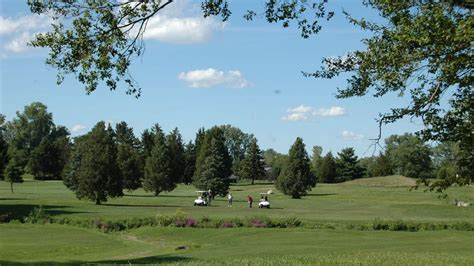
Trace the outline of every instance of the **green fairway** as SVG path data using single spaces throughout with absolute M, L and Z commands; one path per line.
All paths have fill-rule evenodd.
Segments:
M 231 188 L 234 198 L 234 204 L 232 208 L 227 207 L 227 200 L 217 196 L 211 207 L 193 207 L 193 201 L 195 197 L 195 187 L 180 185 L 172 193 L 164 193 L 156 197 L 150 193 L 146 193 L 141 189 L 132 193 L 126 192 L 124 197 L 110 200 L 102 205 L 96 205 L 92 202 L 79 200 L 59 181 L 27 181 L 22 184 L 16 185 L 15 193 L 11 193 L 8 184 L 0 181 L 0 213 L 9 212 L 21 217 L 26 216 L 36 206 L 42 205 L 48 214 L 73 218 L 90 217 L 88 218 L 123 219 L 134 217 L 153 216 L 164 213 L 171 214 L 180 209 L 192 218 L 199 218 L 205 216 L 213 218 L 228 218 L 261 215 L 276 218 L 296 217 L 303 221 L 344 222 L 362 222 L 371 221 L 376 218 L 392 220 L 396 219 L 427 222 L 447 222 L 474 221 L 474 211 L 470 208 L 458 208 L 451 205 L 455 198 L 464 201 L 474 200 L 474 187 L 453 188 L 448 190 L 448 199 L 439 199 L 437 193 L 425 193 L 421 190 L 415 191 L 409 191 L 409 187 L 373 186 L 350 184 L 319 184 L 308 196 L 301 199 L 293 199 L 276 191 L 272 184 L 246 185 L 236 185 Z M 260 192 L 265 192 L 271 189 L 276 193 L 270 196 L 272 208 L 268 210 L 255 208 L 249 209 L 246 202 L 246 195 L 252 195 L 257 203 Z
M 293 229 L 259 229 L 245 228 L 223 229 L 155 228 L 146 227 L 125 233 L 104 234 L 96 231 L 58 225 L 0 225 L 2 236 L 0 243 L 0 263 L 7 264 L 14 262 L 29 264 L 33 262 L 46 264 L 59 263 L 78 263 L 93 262 L 107 264 L 149 263 L 220 264 L 252 264 L 269 263 L 281 265 L 296 264 L 334 264 L 341 263 L 386 264 L 392 265 L 409 264 L 415 265 L 426 264 L 447 264 L 470 265 L 474 264 L 474 256 L 472 252 L 474 248 L 474 232 L 460 232 L 444 231 L 411 233 L 407 232 L 375 232 Z M 175 250 L 180 246 L 184 250 Z
M 112 233 L 104 233 L 97 229 L 76 227 L 71 225 L 6 223 L 0 225 L 0 264 L 65 264 L 94 263 L 105 264 L 164 263 L 192 265 L 214 264 L 219 265 L 245 264 L 250 265 L 307 265 L 330 264 L 413 265 L 442 264 L 474 265 L 474 231 L 450 230 L 407 232 L 348 230 L 338 226 L 335 230 L 312 229 L 308 227 L 279 229 L 273 228 L 186 228 L 149 226 Z M 126 194 L 123 198 L 111 199 L 103 205 L 96 205 L 92 202 L 79 200 L 59 181 L 29 181 L 15 185 L 15 193 L 10 192 L 9 184 L 0 181 L 0 214 L 10 213 L 17 219 L 24 219 L 35 207 L 42 206 L 47 214 L 55 218 L 62 217 L 73 219 L 130 219 L 136 217 L 154 217 L 160 214 L 174 214 L 178 209 L 187 217 L 221 219 L 245 218 L 258 216 L 279 219 L 295 217 L 307 224 L 317 223 L 352 224 L 371 224 L 375 219 L 396 220 L 430 223 L 474 222 L 474 211 L 472 207 L 460 208 L 452 205 L 454 199 L 468 201 L 474 199 L 474 187 L 449 188 L 447 199 L 439 199 L 437 194 L 420 191 L 410 191 L 406 182 L 413 181 L 400 177 L 385 177 L 340 184 L 319 184 L 308 196 L 298 200 L 284 195 L 275 190 L 271 183 L 233 185 L 231 190 L 235 198 L 233 207 L 228 207 L 225 198 L 217 197 L 210 207 L 193 207 L 195 187 L 180 185 L 175 191 L 155 197 L 141 190 Z M 258 193 L 265 192 L 271 189 L 276 193 L 270 196 L 272 209 L 248 208 L 245 198 L 250 194 L 258 201 Z

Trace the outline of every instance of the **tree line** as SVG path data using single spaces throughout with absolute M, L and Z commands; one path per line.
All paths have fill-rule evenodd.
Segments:
M 457 167 L 460 158 L 457 145 L 452 143 L 442 143 L 432 148 L 415 136 L 410 134 L 389 136 L 385 141 L 387 146 L 379 155 L 358 159 L 353 148 L 342 149 L 335 158 L 330 151 L 323 157 L 321 146 L 314 146 L 309 157 L 302 139 L 298 137 L 287 154 L 281 154 L 271 149 L 263 151 L 259 148 L 256 137 L 230 125 L 216 126 L 209 129 L 199 129 L 194 140 L 185 144 L 177 127 L 166 135 L 158 124 L 143 131 L 140 137 L 135 136 L 133 129 L 125 122 L 116 123 L 115 127 L 102 121 L 97 123 L 87 134 L 72 138 L 66 127 L 54 124 L 52 115 L 44 104 L 36 102 L 27 106 L 10 121 L 6 122 L 4 116 L 0 114 L 0 178 L 10 182 L 13 193 L 13 183 L 23 182 L 22 175 L 27 172 L 37 180 L 60 180 L 80 198 L 94 201 L 98 204 L 110 198 L 123 196 L 123 190 L 132 191 L 141 187 L 146 191 L 156 195 L 173 190 L 179 183 L 190 184 L 201 190 L 210 190 L 217 195 L 225 195 L 228 191 L 232 174 L 248 180 L 253 184 L 255 179 L 266 179 L 274 181 L 277 188 L 296 199 L 302 197 L 318 183 L 338 183 L 359 178 L 397 174 L 424 179 L 437 177 L 442 180 L 453 178 L 459 171 Z

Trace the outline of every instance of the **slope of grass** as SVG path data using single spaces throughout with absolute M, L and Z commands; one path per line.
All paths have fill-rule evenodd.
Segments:
M 391 176 L 376 177 L 368 178 L 364 178 L 348 181 L 343 184 L 348 185 L 369 186 L 388 187 L 412 187 L 416 185 L 416 180 L 412 178 L 407 177 L 398 175 L 393 175 Z
M 24 263 L 30 265 L 34 262 L 45 265 L 91 263 L 107 264 L 152 263 L 178 263 L 186 265 L 202 265 L 206 264 L 223 265 L 253 265 L 257 264 L 286 265 L 346 264 L 395 265 L 409 265 L 447 264 L 474 265 L 474 241 L 474 232 L 439 231 L 435 232 L 387 232 L 335 231 L 300 229 L 263 229 L 245 228 L 223 229 L 157 228 L 141 228 L 127 233 L 105 234 L 88 230 L 56 225 L 9 225 L 0 225 L 0 264 Z

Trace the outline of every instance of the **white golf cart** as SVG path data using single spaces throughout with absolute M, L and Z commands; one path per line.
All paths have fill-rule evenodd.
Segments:
M 195 191 L 197 195 L 197 197 L 194 201 L 194 206 L 206 206 L 208 205 L 207 198 L 207 191 Z
M 259 208 L 268 208 L 269 210 L 270 206 L 270 203 L 268 199 L 268 196 L 271 194 L 269 193 L 260 193 L 260 201 L 258 205 L 259 205 Z

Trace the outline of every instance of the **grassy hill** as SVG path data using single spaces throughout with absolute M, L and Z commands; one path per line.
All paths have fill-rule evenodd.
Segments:
M 398 175 L 393 175 L 389 176 L 377 177 L 368 178 L 364 178 L 348 181 L 343 184 L 350 185 L 373 186 L 380 187 L 411 187 L 416 185 L 416 180 L 412 178 L 407 177 Z

